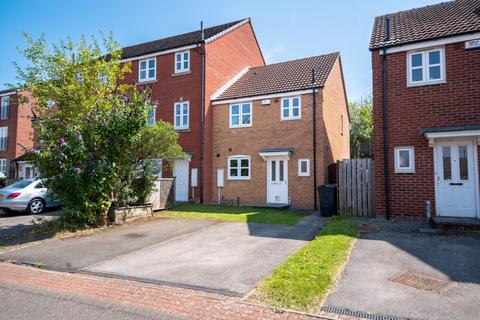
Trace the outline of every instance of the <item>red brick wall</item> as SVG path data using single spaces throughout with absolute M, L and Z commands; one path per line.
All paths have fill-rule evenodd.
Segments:
M 443 84 L 407 87 L 406 51 L 387 55 L 388 117 L 388 132 L 389 142 L 388 149 L 391 209 L 392 219 L 417 219 L 425 216 L 425 200 L 430 200 L 435 213 L 435 198 L 433 148 L 429 147 L 427 139 L 420 135 L 420 128 L 459 126 L 480 124 L 480 50 L 465 51 L 463 42 L 445 46 L 446 78 L 447 82 Z M 373 51 L 372 55 L 373 77 L 374 131 L 375 191 L 376 213 L 380 218 L 385 216 L 384 164 L 383 135 L 382 58 L 378 51 Z M 394 174 L 394 146 L 415 146 L 415 174 Z

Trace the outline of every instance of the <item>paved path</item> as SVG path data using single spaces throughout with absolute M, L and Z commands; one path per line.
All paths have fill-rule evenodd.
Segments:
M 132 281 L 68 273 L 50 271 L 0 262 L 0 317 L 8 319 L 69 319 L 73 320 L 82 319 L 176 319 L 180 318 L 193 319 L 287 319 L 291 320 L 312 319 L 335 319 L 348 320 L 353 318 L 334 316 L 324 313 L 316 316 L 290 312 L 277 313 L 272 309 L 261 305 L 246 303 L 239 299 L 206 292 L 159 285 L 148 284 Z

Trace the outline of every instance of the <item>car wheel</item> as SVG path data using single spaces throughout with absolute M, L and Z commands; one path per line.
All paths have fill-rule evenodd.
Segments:
M 28 206 L 28 212 L 33 215 L 42 213 L 45 209 L 45 202 L 43 199 L 39 198 L 35 198 L 31 200 Z

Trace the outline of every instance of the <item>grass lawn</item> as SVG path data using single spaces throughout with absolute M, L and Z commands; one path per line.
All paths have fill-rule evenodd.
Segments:
M 283 309 L 291 309 L 309 312 L 316 311 L 319 305 L 332 285 L 339 270 L 344 264 L 357 235 L 356 224 L 341 217 L 333 217 L 328 220 L 327 224 L 317 235 L 315 239 L 291 256 L 280 266 L 258 284 L 256 298 L 273 307 Z
M 241 207 L 210 205 L 182 204 L 172 209 L 162 212 L 160 216 L 183 218 L 210 219 L 218 220 L 244 222 L 275 224 L 295 224 L 305 217 L 305 213 L 291 210 L 278 210 L 266 208 Z

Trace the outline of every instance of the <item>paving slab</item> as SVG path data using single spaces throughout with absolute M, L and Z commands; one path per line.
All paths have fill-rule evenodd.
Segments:
M 163 242 L 216 224 L 216 221 L 208 220 L 184 219 L 165 219 L 150 220 L 137 225 L 125 226 L 87 236 L 54 240 L 11 252 L 0 254 L 0 260 L 12 260 L 24 263 L 39 264 L 49 268 L 66 269 L 82 269 L 100 262 Z
M 254 286 L 256 282 L 268 274 L 291 254 L 303 246 L 314 237 L 318 229 L 313 227 L 258 224 L 251 223 L 223 222 L 175 240 L 157 245 L 106 261 L 87 269 L 90 271 L 124 276 L 208 289 L 241 296 L 249 292 Z

